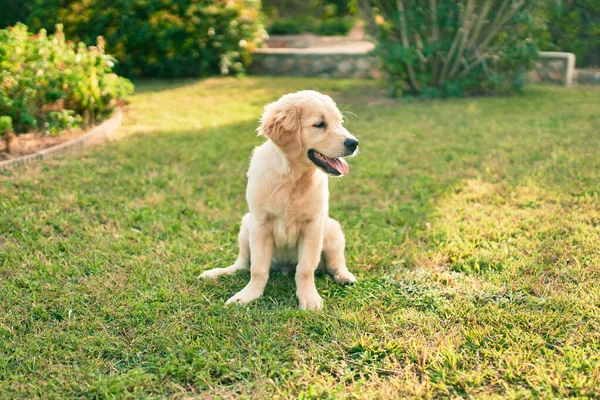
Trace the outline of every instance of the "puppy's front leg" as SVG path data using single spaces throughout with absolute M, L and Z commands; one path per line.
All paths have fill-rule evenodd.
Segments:
M 314 278 L 314 273 L 319 263 L 321 255 L 323 242 L 323 221 L 314 221 L 307 224 L 302 231 L 299 242 L 298 251 L 298 265 L 296 271 L 297 296 L 299 301 L 299 308 L 312 310 L 321 309 L 323 306 L 323 302 L 316 289 Z
M 269 273 L 273 254 L 274 239 L 272 233 L 263 224 L 253 222 L 249 237 L 251 265 L 250 267 L 251 279 L 247 286 L 228 300 L 226 304 L 237 302 L 246 304 L 262 296 L 269 277 Z

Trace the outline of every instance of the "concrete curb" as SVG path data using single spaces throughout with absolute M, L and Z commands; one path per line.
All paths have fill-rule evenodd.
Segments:
M 18 167 L 34 162 L 34 161 L 53 157 L 70 152 L 76 152 L 92 145 L 100 143 L 110 139 L 113 134 L 120 128 L 122 121 L 122 110 L 116 110 L 111 118 L 103 122 L 81 136 L 76 138 L 25 156 L 0 162 L 0 171 Z
M 574 79 L 578 84 L 600 85 L 600 69 L 576 69 Z

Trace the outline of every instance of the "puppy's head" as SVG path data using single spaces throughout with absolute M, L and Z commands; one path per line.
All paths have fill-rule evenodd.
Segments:
M 347 175 L 349 167 L 343 157 L 352 156 L 358 152 L 358 140 L 342 126 L 343 118 L 335 103 L 330 97 L 314 91 L 301 91 L 282 96 L 279 100 L 266 106 L 258 129 L 259 135 L 264 135 L 275 143 L 286 155 L 291 162 L 297 162 L 315 165 L 325 172 L 335 176 Z

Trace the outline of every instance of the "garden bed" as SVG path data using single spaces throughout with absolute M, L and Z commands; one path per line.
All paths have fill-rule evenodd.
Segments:
M 125 105 L 125 97 L 133 92 L 133 83 L 111 71 L 117 61 L 104 51 L 105 41 L 99 37 L 95 46 L 87 46 L 83 43 L 75 43 L 64 36 L 62 24 L 56 25 L 54 34 L 49 34 L 43 29 L 35 34 L 26 26 L 18 22 L 14 27 L 0 30 L 0 118 L 0 168 L 22 164 L 22 160 L 42 158 L 60 150 L 79 146 L 79 138 L 95 136 L 87 134 L 79 128 L 109 118 L 119 106 Z M 95 127 L 89 132 L 99 132 Z
M 66 131 L 58 135 L 46 135 L 42 133 L 33 133 L 18 135 L 13 141 L 10 146 L 10 153 L 6 153 L 6 145 L 3 143 L 0 144 L 0 161 L 9 160 L 37 152 L 62 143 L 80 136 L 86 131 L 78 129 Z
M 60 135 L 56 136 L 43 136 L 39 134 L 31 134 L 19 135 L 15 141 L 11 144 L 11 153 L 7 155 L 6 151 L 0 154 L 0 166 L 0 170 L 11 168 L 27 164 L 38 159 L 49 158 L 63 153 L 76 151 L 111 138 L 121 125 L 122 117 L 121 111 L 117 110 L 111 117 L 100 124 L 90 129 L 86 132 L 82 130 L 76 130 L 66 131 Z

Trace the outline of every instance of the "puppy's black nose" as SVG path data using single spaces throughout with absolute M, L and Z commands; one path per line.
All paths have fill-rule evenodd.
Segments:
M 344 142 L 344 146 L 349 150 L 353 152 L 357 149 L 359 142 L 358 140 L 354 139 L 346 139 Z

